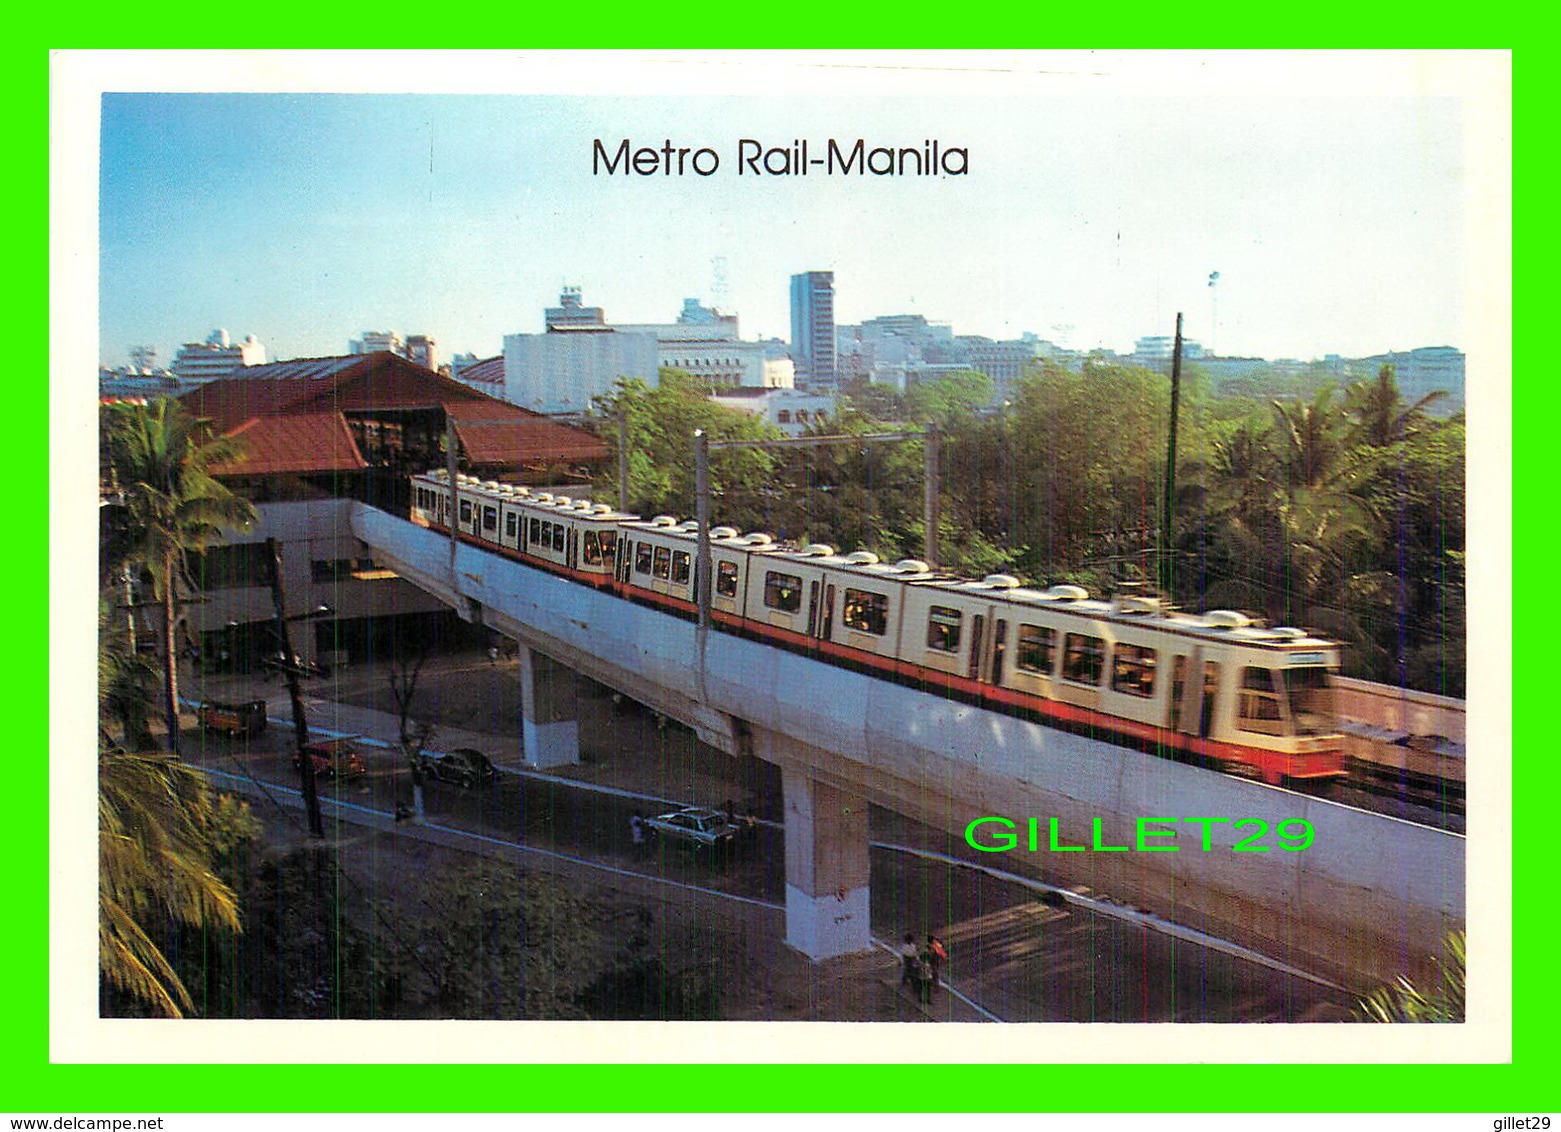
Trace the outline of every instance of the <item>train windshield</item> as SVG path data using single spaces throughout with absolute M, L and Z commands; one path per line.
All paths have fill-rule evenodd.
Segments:
M 1328 670 L 1323 666 L 1283 668 L 1283 678 L 1296 735 L 1317 735 L 1331 733 L 1337 729 L 1333 690 Z

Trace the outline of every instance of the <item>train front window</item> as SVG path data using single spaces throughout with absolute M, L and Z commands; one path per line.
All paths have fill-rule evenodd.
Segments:
M 1333 689 L 1328 670 L 1320 665 L 1283 669 L 1283 680 L 1296 735 L 1328 734 L 1337 729 Z
M 960 644 L 962 613 L 959 609 L 934 605 L 930 608 L 928 626 L 927 647 L 932 650 L 951 653 L 957 652 Z
M 1284 728 L 1280 697 L 1274 689 L 1271 669 L 1250 666 L 1243 668 L 1238 704 L 1238 725 L 1244 730 L 1267 734 L 1282 734 Z

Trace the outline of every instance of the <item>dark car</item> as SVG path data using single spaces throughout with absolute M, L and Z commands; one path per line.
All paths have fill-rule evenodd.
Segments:
M 496 769 L 483 753 L 469 748 L 455 748 L 441 755 L 426 753 L 420 754 L 420 764 L 423 771 L 437 779 L 454 782 L 468 788 L 492 783 L 497 775 Z
M 728 849 L 734 845 L 740 832 L 738 827 L 728 822 L 723 813 L 709 808 L 691 807 L 645 819 L 645 824 L 653 835 L 668 838 L 702 849 Z
M 311 741 L 303 748 L 312 760 L 316 778 L 353 778 L 362 776 L 367 773 L 363 758 L 351 741 L 344 738 Z M 295 768 L 301 768 L 301 758 L 295 754 L 293 764 Z

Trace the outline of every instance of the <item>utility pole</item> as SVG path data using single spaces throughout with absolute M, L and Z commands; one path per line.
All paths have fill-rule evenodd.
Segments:
M 1177 313 L 1172 365 L 1170 415 L 1162 526 L 1160 540 L 1159 583 L 1162 593 L 1168 597 L 1172 595 L 1173 565 L 1173 506 L 1175 486 L 1176 451 L 1181 373 L 1183 314 Z
M 939 502 L 940 486 L 940 434 L 936 424 L 928 424 L 924 436 L 925 463 L 924 468 L 924 558 L 930 567 L 936 567 L 939 553 L 938 534 L 940 519 Z
M 318 839 L 325 838 L 313 762 L 305 750 L 308 740 L 308 730 L 285 613 L 281 558 L 276 539 L 268 538 L 265 543 L 272 563 L 271 585 L 275 614 L 275 625 L 282 652 L 280 668 L 289 692 L 293 716 L 302 790 L 311 834 Z

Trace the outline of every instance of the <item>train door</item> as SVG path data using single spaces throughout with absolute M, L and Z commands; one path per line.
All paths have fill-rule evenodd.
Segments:
M 1206 661 L 1203 667 L 1203 690 L 1199 732 L 1201 738 L 1210 738 L 1214 729 L 1217 695 L 1220 679 L 1220 662 Z
M 984 630 L 986 618 L 984 614 L 976 614 L 973 619 L 970 651 L 967 672 L 968 677 L 973 680 L 979 679 L 983 656 L 984 638 Z
M 831 638 L 836 588 L 834 584 L 826 584 L 822 623 L 818 636 L 822 639 L 827 640 Z
M 1173 658 L 1171 692 L 1168 704 L 1168 726 L 1170 730 L 1190 735 L 1194 730 L 1193 721 L 1199 718 L 1203 691 L 1201 685 L 1188 679 L 1188 672 L 1198 670 L 1202 662 L 1202 646 L 1195 646 L 1191 655 L 1178 654 Z
M 820 582 L 815 578 L 809 584 L 808 633 L 810 637 L 819 637 L 819 596 Z
M 575 528 L 571 527 L 567 529 L 566 540 L 565 563 L 568 568 L 573 569 L 577 567 L 578 561 L 577 547 L 578 543 L 578 532 Z
M 993 636 L 992 661 L 987 676 L 987 681 L 997 686 L 1002 684 L 1004 679 L 1004 660 L 1006 652 L 1006 639 L 1008 624 L 1007 619 L 999 618 L 995 620 Z

